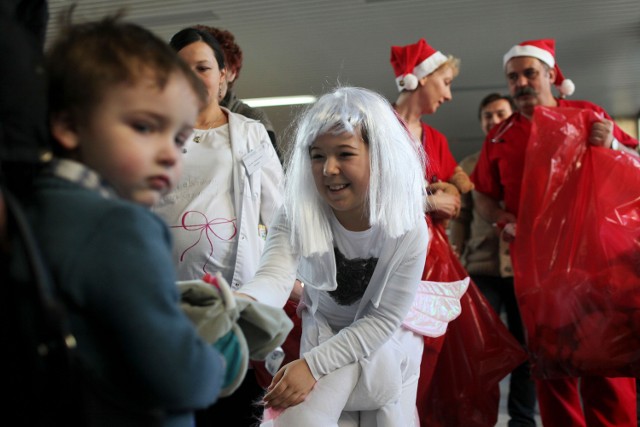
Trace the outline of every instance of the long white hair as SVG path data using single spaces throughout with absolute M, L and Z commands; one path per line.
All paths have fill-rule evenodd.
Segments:
M 338 135 L 345 132 L 356 134 L 358 129 L 369 149 L 370 161 L 370 180 L 367 199 L 370 226 L 380 226 L 389 237 L 396 238 L 415 228 L 419 221 L 424 221 L 425 204 L 425 155 L 421 145 L 415 143 L 408 130 L 385 98 L 371 90 L 354 87 L 339 87 L 321 97 L 302 114 L 295 129 L 293 143 L 286 167 L 285 194 L 284 206 L 291 228 L 291 241 L 304 257 L 333 250 L 333 237 L 329 220 L 332 214 L 331 209 L 318 192 L 313 179 L 309 148 L 318 137 L 325 134 Z

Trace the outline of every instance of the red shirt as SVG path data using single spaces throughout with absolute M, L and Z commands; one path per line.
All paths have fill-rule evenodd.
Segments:
M 422 144 L 427 156 L 426 177 L 428 183 L 433 183 L 439 181 L 447 181 L 453 176 L 457 163 L 450 151 L 446 137 L 440 132 L 428 125 L 422 122 Z
M 524 169 L 525 155 L 531 129 L 531 121 L 519 113 L 515 113 L 498 125 L 493 127 L 485 139 L 478 162 L 471 176 L 476 190 L 498 201 L 504 201 L 506 210 L 517 216 Z M 588 101 L 572 101 L 557 99 L 558 106 L 589 109 L 602 114 L 605 118 L 612 120 L 604 109 Z M 638 146 L 638 141 L 624 132 L 614 123 L 614 136 L 620 143 L 632 148 Z

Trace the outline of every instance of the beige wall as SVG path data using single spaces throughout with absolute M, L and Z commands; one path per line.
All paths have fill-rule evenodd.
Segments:
M 638 119 L 632 118 L 616 118 L 615 121 L 620 128 L 630 135 L 637 139 L 638 139 L 638 127 L 639 123 Z

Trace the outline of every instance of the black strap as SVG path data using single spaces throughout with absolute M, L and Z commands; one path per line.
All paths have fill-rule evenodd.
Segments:
M 11 252 L 7 255 L 3 254 L 3 295 L 4 300 L 3 315 L 3 338 L 12 345 L 8 352 L 10 363 L 7 367 L 12 398 L 6 410 L 17 413 L 27 426 L 56 425 L 55 420 L 70 426 L 84 425 L 83 404 L 74 366 L 75 344 L 64 309 L 56 297 L 52 279 L 19 201 L 5 186 L 0 183 L 0 195 L 6 204 L 7 239 Z

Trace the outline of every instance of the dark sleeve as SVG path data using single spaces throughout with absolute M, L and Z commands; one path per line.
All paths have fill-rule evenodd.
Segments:
M 109 345 L 119 351 L 123 362 L 134 376 L 130 380 L 136 382 L 149 401 L 169 410 L 206 407 L 215 401 L 220 391 L 224 375 L 224 367 L 220 354 L 198 337 L 196 330 L 179 306 L 179 298 L 170 248 L 170 238 L 167 228 L 157 216 L 143 209 L 120 206 L 104 213 L 93 234 L 77 251 L 75 268 L 71 276 L 84 283 L 82 305 L 101 323 L 99 330 L 103 331 L 114 341 Z

